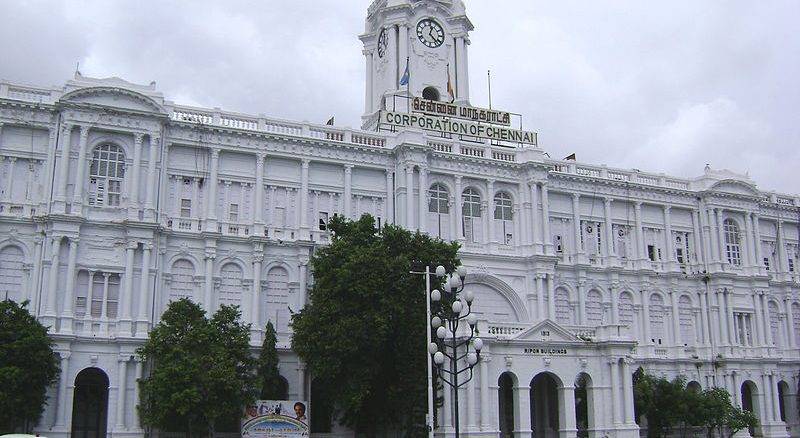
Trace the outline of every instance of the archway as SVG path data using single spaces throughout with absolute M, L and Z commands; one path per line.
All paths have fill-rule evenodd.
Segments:
M 788 423 L 788 419 L 791 417 L 791 413 L 789 412 L 788 407 L 791 406 L 791 403 L 787 403 L 787 397 L 790 397 L 789 392 L 789 385 L 784 381 L 782 380 L 777 383 L 778 399 L 779 417 L 782 422 Z
M 105 372 L 97 368 L 86 368 L 76 376 L 73 403 L 71 436 L 75 438 L 102 438 L 106 437 L 107 421 L 109 380 Z
M 580 373 L 577 377 L 575 383 L 575 406 L 577 434 L 578 438 L 585 438 L 589 436 L 589 430 L 594 429 L 594 412 L 593 387 L 591 377 L 585 373 Z
M 693 392 L 698 393 L 702 392 L 702 388 L 699 382 L 695 381 L 690 381 L 687 385 L 687 389 Z
M 532 379 L 530 385 L 531 389 L 530 394 L 530 409 L 532 436 L 534 438 L 555 438 L 559 436 L 559 404 L 558 389 L 561 383 L 550 373 L 545 372 L 537 375 Z
M 501 437 L 513 437 L 514 425 L 514 378 L 512 374 L 508 372 L 504 372 L 498 379 L 498 384 L 499 428 Z
M 747 380 L 741 384 L 741 405 L 743 410 L 753 413 L 756 417 L 760 417 L 759 413 L 758 396 L 757 387 L 754 382 Z M 749 428 L 749 435 L 754 436 L 755 432 L 753 428 Z

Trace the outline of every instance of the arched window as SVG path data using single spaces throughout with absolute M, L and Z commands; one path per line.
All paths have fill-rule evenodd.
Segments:
M 463 191 L 462 196 L 463 234 L 467 242 L 473 243 L 477 240 L 475 235 L 480 225 L 480 221 L 477 225 L 475 221 L 481 217 L 481 198 L 479 192 L 473 188 L 470 187 Z
M 562 288 L 558 288 L 555 292 L 555 312 L 556 322 L 563 324 L 571 324 L 571 315 L 569 299 L 569 295 L 567 291 Z
M 448 200 L 449 196 L 447 188 L 442 183 L 434 183 L 429 190 L 429 213 L 448 214 L 449 210 Z
M 792 316 L 793 335 L 797 343 L 800 343 L 800 306 L 796 303 L 791 304 Z
M 0 250 L 0 300 L 9 299 L 17 302 L 21 301 L 24 295 L 23 289 L 23 275 L 24 255 L 21 249 L 16 246 L 7 246 Z
M 688 295 L 682 295 L 679 299 L 678 309 L 681 341 L 685 346 L 694 346 L 696 337 L 694 313 L 692 301 Z
M 268 321 L 272 321 L 276 331 L 281 332 L 288 330 L 288 319 L 289 289 L 288 285 L 289 281 L 288 271 L 284 267 L 276 266 L 269 270 L 266 277 L 266 287 L 262 288 L 262 293 L 263 299 L 261 307 L 261 327 L 265 326 Z
M 593 289 L 588 292 L 585 303 L 587 323 L 591 326 L 600 326 L 603 322 L 603 316 L 602 297 L 599 291 Z
M 440 99 L 440 94 L 438 90 L 434 87 L 432 86 L 428 86 L 423 89 L 423 91 L 422 95 L 424 99 L 435 101 L 439 101 Z
M 652 342 L 657 345 L 661 345 L 665 336 L 665 316 L 664 301 L 660 294 L 654 293 L 649 297 L 649 311 L 651 339 Z
M 778 306 L 775 301 L 769 301 L 768 306 L 769 320 L 771 335 L 772 335 L 773 345 L 781 345 L 780 332 L 780 311 Z
M 171 273 L 169 285 L 169 301 L 176 301 L 182 298 L 194 299 L 194 282 L 195 270 L 193 265 L 189 260 L 181 259 L 174 262 L 171 269 Z
M 241 298 L 243 291 L 243 273 L 241 268 L 235 263 L 227 263 L 220 269 L 220 280 L 218 300 L 218 305 L 241 305 Z
M 628 292 L 623 292 L 619 294 L 618 308 L 619 322 L 621 325 L 625 325 L 634 328 L 634 304 L 632 295 Z
M 106 373 L 97 368 L 86 368 L 77 375 L 73 392 L 71 437 L 80 438 L 106 437 L 108 406 L 108 395 L 109 381 Z
M 729 263 L 738 266 L 741 264 L 740 238 L 739 227 L 733 220 L 729 218 L 724 221 L 723 225 L 725 240 L 727 258 Z
M 494 212 L 494 218 L 502 220 L 512 220 L 513 218 L 512 202 L 511 197 L 508 193 L 502 192 L 498 192 L 494 198 L 494 203 L 495 207 Z
M 119 146 L 111 144 L 103 144 L 94 149 L 90 168 L 89 189 L 88 201 L 90 205 L 99 206 L 119 206 L 120 202 L 122 183 L 124 176 L 124 166 L 125 158 L 123 150 Z

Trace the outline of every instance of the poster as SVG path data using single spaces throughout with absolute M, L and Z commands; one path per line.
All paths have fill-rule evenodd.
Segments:
M 241 430 L 241 436 L 250 438 L 309 437 L 310 404 L 306 401 L 270 400 L 259 400 L 246 408 Z

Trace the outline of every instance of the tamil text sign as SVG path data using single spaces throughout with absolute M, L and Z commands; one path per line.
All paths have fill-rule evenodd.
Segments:
M 481 124 L 465 120 L 451 119 L 415 113 L 410 114 L 387 111 L 381 111 L 380 118 L 380 123 L 397 127 L 407 127 L 440 132 L 456 135 L 461 135 L 492 140 L 504 141 L 537 145 L 537 134 L 534 132 L 518 130 L 496 125 Z
M 507 112 L 475 107 L 458 105 L 415 97 L 412 102 L 412 109 L 415 111 L 433 115 L 466 119 L 478 122 L 500 124 L 508 126 L 511 121 L 511 115 Z
M 308 401 L 266 400 L 258 400 L 246 408 L 244 417 L 242 421 L 241 436 L 249 438 L 285 438 L 308 437 L 310 432 L 309 425 L 310 411 Z

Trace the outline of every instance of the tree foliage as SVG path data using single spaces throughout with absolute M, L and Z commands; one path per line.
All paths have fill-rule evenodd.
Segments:
M 0 301 L 0 433 L 11 432 L 20 429 L 28 429 L 38 421 L 43 412 L 46 401 L 46 389 L 57 380 L 60 372 L 60 366 L 53 350 L 53 344 L 47 335 L 48 329 L 38 322 L 27 310 L 28 301 L 20 304 L 9 300 Z
M 238 321 L 240 314 L 238 308 L 223 305 L 209 320 L 200 306 L 185 298 L 171 303 L 162 316 L 161 322 L 150 332 L 147 342 L 138 351 L 139 355 L 152 366 L 152 373 L 140 382 L 141 392 L 140 416 L 143 423 L 164 430 L 185 432 L 187 436 L 204 436 L 226 426 L 237 428 L 245 405 L 252 402 L 255 397 L 255 362 L 249 350 L 249 325 L 243 325 Z
M 732 404 L 730 395 L 724 388 L 712 388 L 701 391 L 686 386 L 686 379 L 681 375 L 672 380 L 649 375 L 641 368 L 634 374 L 634 399 L 637 418 L 643 415 L 647 418 L 647 436 L 652 438 L 669 436 L 675 428 L 680 428 L 680 436 L 694 436 L 691 429 L 703 429 L 709 438 L 713 437 L 716 432 L 719 437 L 732 436 L 741 429 L 758 427 L 757 417 L 751 412 L 743 410 Z
M 278 365 L 279 361 L 276 345 L 277 341 L 276 332 L 271 321 L 268 321 L 265 328 L 264 337 L 260 354 L 258 359 L 257 368 L 259 395 L 260 399 L 265 400 L 277 400 L 285 397 L 285 392 L 284 383 L 279 373 Z
M 376 231 L 373 217 L 366 215 L 354 222 L 336 216 L 329 224 L 333 237 L 330 245 L 316 252 L 312 259 L 315 282 L 310 293 L 310 304 L 293 317 L 293 348 L 307 364 L 317 386 L 315 391 L 328 399 L 333 406 L 341 423 L 371 436 L 382 430 L 400 429 L 411 435 L 425 433 L 426 393 L 426 373 L 425 334 L 426 326 L 424 277 L 410 273 L 413 260 L 429 266 L 442 265 L 451 272 L 457 264 L 457 244 L 444 242 L 419 233 L 414 234 L 397 226 L 387 225 Z

